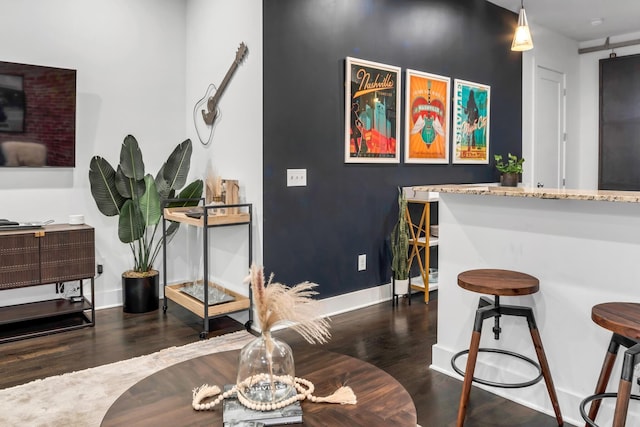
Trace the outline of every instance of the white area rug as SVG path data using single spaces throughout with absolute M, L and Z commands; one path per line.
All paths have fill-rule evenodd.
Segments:
M 178 347 L 173 347 L 148 355 L 71 373 L 51 377 L 6 389 L 0 391 L 0 426 L 17 426 L 88 427 L 99 426 L 104 415 L 115 400 L 132 385 L 155 372 L 182 361 L 208 354 L 237 349 L 255 338 L 245 330 Z

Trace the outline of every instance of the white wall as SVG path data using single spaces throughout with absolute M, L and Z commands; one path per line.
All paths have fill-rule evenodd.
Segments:
M 607 50 L 583 54 L 579 56 L 580 72 L 579 103 L 580 125 L 580 150 L 578 154 L 579 172 L 579 179 L 583 188 L 598 188 L 599 127 L 599 59 L 608 58 L 611 51 Z M 614 49 L 617 56 L 640 54 L 640 45 Z M 635 33 L 611 38 L 610 43 L 639 39 L 640 33 Z M 596 40 L 579 44 L 581 48 L 595 46 L 604 44 L 605 40 Z
M 535 68 L 541 66 L 565 73 L 567 88 L 566 123 L 567 129 L 566 176 L 566 188 L 597 189 L 598 185 L 599 127 L 599 60 L 609 56 L 610 50 L 583 54 L 578 54 L 579 48 L 605 44 L 603 39 L 579 43 L 531 22 L 532 33 L 534 38 L 534 49 L 523 54 L 523 157 L 533 160 L 524 164 L 523 182 L 532 182 L 533 163 L 544 159 L 533 159 L 533 144 L 535 132 L 534 97 Z M 640 45 L 615 49 L 617 56 L 631 55 L 640 53 Z M 640 38 L 640 32 L 611 38 L 610 44 Z
M 578 52 L 578 43 L 532 22 L 530 23 L 534 45 L 534 49 L 523 53 L 523 124 L 522 128 L 523 156 L 526 160 L 524 164 L 523 183 L 533 183 L 533 165 L 537 162 L 546 160 L 534 158 L 533 148 L 536 126 L 534 111 L 535 99 L 535 79 L 537 67 L 544 67 L 564 74 L 566 79 L 567 97 L 566 114 L 567 148 L 566 184 L 567 188 L 580 188 L 578 177 L 579 163 L 576 158 L 580 145 L 579 129 L 580 125 L 579 104 L 579 92 L 580 76 Z
M 91 196 L 88 181 L 88 163 L 93 155 L 100 154 L 116 165 L 123 138 L 128 134 L 136 136 L 143 152 L 147 171 L 154 175 L 176 144 L 190 137 L 194 145 L 190 178 L 205 178 L 207 168 L 212 164 L 223 178 L 240 179 L 242 200 L 255 203 L 255 224 L 261 224 L 262 164 L 262 4 L 247 0 L 234 2 L 190 0 L 20 0 L 0 0 L 3 22 L 0 28 L 0 60 L 77 69 L 76 168 L 60 169 L 0 168 L 0 216 L 22 221 L 53 219 L 58 223 L 66 223 L 69 214 L 85 214 L 85 222 L 95 227 L 97 262 L 104 263 L 104 273 L 96 281 L 96 306 L 101 307 L 121 304 L 120 275 L 132 265 L 131 252 L 117 237 L 117 219 L 101 216 Z M 230 65 L 240 41 L 249 44 L 250 52 L 221 101 L 222 116 L 212 145 L 206 148 L 200 144 L 195 133 L 191 111 L 209 83 L 219 84 Z M 218 264 L 223 280 L 228 270 L 234 272 L 228 280 L 233 283 L 241 282 L 248 270 L 247 256 L 234 261 L 234 254 L 247 252 L 246 228 L 240 237 L 237 231 L 227 229 L 213 236 L 223 247 Z M 186 230 L 170 245 L 169 281 L 184 278 L 188 262 L 184 248 Z M 3 291 L 2 305 L 24 302 L 52 294 L 53 286 Z M 254 259 L 261 262 L 262 245 L 261 227 L 254 225 Z M 160 258 L 155 268 L 162 267 Z
M 241 201 L 253 204 L 253 262 L 262 263 L 262 152 L 263 148 L 262 125 L 262 3 L 251 0 L 238 0 L 231 2 L 223 0 L 188 0 L 186 19 L 186 106 L 184 110 L 188 134 L 194 142 L 194 173 L 205 178 L 210 171 L 223 178 L 239 180 Z M 212 231 L 213 244 L 210 256 L 210 265 L 216 281 L 239 292 L 247 294 L 247 287 L 241 284 L 248 273 L 248 241 L 245 227 L 217 228 Z M 194 126 L 193 107 L 204 95 L 210 83 L 219 86 L 236 56 L 241 41 L 247 45 L 248 52 L 240 64 L 223 94 L 219 104 L 220 116 L 215 122 L 213 138 L 207 147 L 200 142 Z M 196 120 L 202 120 L 200 110 L 195 112 Z

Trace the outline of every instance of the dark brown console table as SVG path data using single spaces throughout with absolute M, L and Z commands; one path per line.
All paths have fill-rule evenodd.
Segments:
M 40 228 L 0 231 L 0 291 L 12 289 L 75 281 L 80 281 L 79 292 L 81 298 L 76 302 L 63 298 L 0 307 L 0 343 L 95 325 L 94 291 L 95 259 L 94 229 L 86 225 L 73 225 L 59 224 L 45 226 Z M 84 295 L 84 280 L 89 280 L 91 288 L 90 299 Z
M 312 381 L 316 386 L 315 396 L 327 396 L 343 385 L 350 385 L 357 397 L 357 405 L 322 404 L 303 401 L 303 425 L 308 427 L 343 426 L 378 426 L 415 427 L 417 422 L 415 405 L 406 389 L 392 376 L 371 364 L 349 356 L 321 350 L 310 346 L 299 352 L 294 348 L 296 375 Z M 124 392 L 108 410 L 102 422 L 102 427 L 127 425 L 128 427 L 165 425 L 180 426 L 222 426 L 222 410 L 220 406 L 213 411 L 196 411 L 191 408 L 192 389 L 205 383 L 221 385 L 234 382 L 237 369 L 239 349 L 195 358 L 166 368 L 142 380 Z

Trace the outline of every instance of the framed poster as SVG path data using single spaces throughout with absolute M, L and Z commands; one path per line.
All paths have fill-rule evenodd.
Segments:
M 0 61 L 0 169 L 7 167 L 74 167 L 76 159 L 76 103 L 77 95 L 76 86 L 77 70 L 45 66 Z
M 345 163 L 399 163 L 400 97 L 401 84 L 399 67 L 347 57 L 346 62 L 345 95 Z
M 454 84 L 455 97 L 454 102 L 455 109 L 454 118 L 454 150 L 453 163 L 488 164 L 490 112 L 490 87 L 486 85 L 455 79 Z
M 404 159 L 405 163 L 449 163 L 449 138 L 450 78 L 408 69 L 406 75 L 405 142 Z

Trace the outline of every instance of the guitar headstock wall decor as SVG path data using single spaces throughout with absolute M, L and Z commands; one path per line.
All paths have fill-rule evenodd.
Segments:
M 205 94 L 201 99 L 197 101 L 194 107 L 193 114 L 194 122 L 199 139 L 203 145 L 207 145 L 211 142 L 216 121 L 220 117 L 219 102 L 221 97 L 224 92 L 237 68 L 243 60 L 247 53 L 248 49 L 245 43 L 241 42 L 237 50 L 234 60 L 218 88 L 213 84 L 209 85 Z M 202 138 L 209 129 L 209 134 L 208 138 Z

